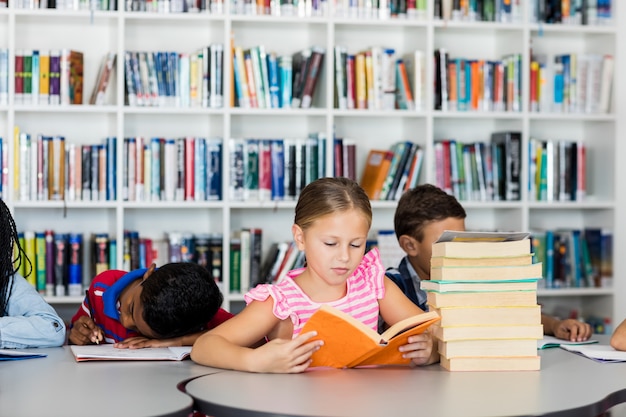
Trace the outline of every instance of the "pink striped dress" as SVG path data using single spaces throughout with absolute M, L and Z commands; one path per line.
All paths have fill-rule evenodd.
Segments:
M 384 297 L 385 293 L 384 283 L 385 271 L 377 249 L 372 249 L 363 258 L 361 262 L 354 272 L 347 280 L 347 294 L 342 298 L 331 302 L 325 303 L 353 316 L 374 330 L 377 330 L 379 309 L 378 300 Z M 297 336 L 306 322 L 311 316 L 322 304 L 311 300 L 293 280 L 305 270 L 301 268 L 289 272 L 281 283 L 274 285 L 268 284 L 258 285 L 244 295 L 247 305 L 254 300 L 265 301 L 270 295 L 274 301 L 273 312 L 276 317 L 282 320 L 290 318 L 293 324 L 293 337 Z

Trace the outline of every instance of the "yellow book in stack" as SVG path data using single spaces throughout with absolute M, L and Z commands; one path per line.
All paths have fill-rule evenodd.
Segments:
M 433 327 L 433 332 L 438 341 L 438 350 L 441 356 L 441 366 L 450 371 L 491 371 L 540 370 L 540 359 L 537 353 L 537 340 L 543 337 L 540 308 L 537 302 L 537 281 L 542 278 L 541 263 L 533 264 L 529 233 L 473 232 L 459 232 L 447 231 L 433 244 L 430 281 L 422 281 L 421 288 L 427 292 L 427 303 L 441 316 L 441 321 Z

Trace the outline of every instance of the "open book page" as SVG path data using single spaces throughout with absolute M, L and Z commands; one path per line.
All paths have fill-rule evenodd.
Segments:
M 440 318 L 436 311 L 428 312 L 414 316 L 412 316 L 398 322 L 391 326 L 380 335 L 381 343 L 386 343 L 392 338 L 414 327 L 419 324 L 430 320 Z
M 499 242 L 523 240 L 529 237 L 531 233 L 523 232 L 469 232 L 453 231 L 446 230 L 443 233 L 435 243 L 442 242 Z
M 576 345 L 591 344 L 598 343 L 598 340 L 590 339 L 584 341 L 578 342 L 574 342 L 557 338 L 553 336 L 544 335 L 543 339 L 537 341 L 537 349 L 544 349 L 558 347 L 562 345 Z
M 28 359 L 45 357 L 48 355 L 44 353 L 37 353 L 20 351 L 12 349 L 0 349 L 0 361 Z
M 609 345 L 597 344 L 569 345 L 562 344 L 559 346 L 565 350 L 584 356 L 595 361 L 604 363 L 609 362 L 626 362 L 626 351 L 618 351 Z
M 171 360 L 178 361 L 182 360 L 190 354 L 192 346 L 160 348 L 124 349 L 115 348 L 113 344 L 104 344 L 102 345 L 76 346 L 72 344 L 71 349 L 77 361 L 100 360 Z
M 342 311 L 336 308 L 326 305 L 322 305 L 319 310 L 320 311 L 330 315 L 334 316 L 339 320 L 336 322 L 340 323 L 342 320 L 355 328 L 362 333 L 362 336 L 371 339 L 375 343 L 380 343 L 380 339 L 381 337 L 376 331 L 369 327 L 359 320 L 353 317 L 349 314 Z M 322 316 L 321 312 L 318 316 Z M 338 329 L 341 325 L 337 325 Z

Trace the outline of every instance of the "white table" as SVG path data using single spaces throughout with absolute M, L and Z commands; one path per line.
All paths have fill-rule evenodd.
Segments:
M 437 365 L 414 369 L 372 369 L 316 370 L 297 375 L 257 374 L 230 371 L 212 374 L 195 379 L 186 384 L 186 392 L 195 398 L 197 409 L 218 417 L 272 416 L 362 417 L 403 416 L 455 417 L 472 416 L 530 416 L 541 415 L 574 417 L 579 416 L 596 416 L 614 405 L 626 401 L 626 363 L 601 364 L 558 348 L 540 351 L 542 362 L 540 371 L 516 372 L 449 372 Z

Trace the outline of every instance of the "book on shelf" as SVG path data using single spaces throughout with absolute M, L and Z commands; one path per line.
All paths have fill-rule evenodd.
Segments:
M 497 192 L 500 200 L 513 201 L 521 200 L 521 166 L 522 144 L 522 137 L 521 132 L 505 131 L 507 132 L 495 132 L 491 134 L 491 143 L 498 149 L 497 158 L 497 162 L 503 175 L 498 184 Z
M 388 150 L 371 149 L 368 154 L 362 173 L 360 184 L 370 199 L 371 200 L 379 200 L 383 184 L 387 175 L 393 156 L 393 152 Z
M 453 306 L 449 307 L 435 308 L 441 319 L 439 324 L 441 327 L 458 326 L 490 326 L 513 325 L 531 325 L 540 323 L 541 317 L 541 307 L 535 303 L 534 305 L 516 306 Z
M 555 140 L 542 140 L 538 138 L 530 138 L 529 145 L 529 197 L 534 201 L 584 201 L 586 194 L 586 179 L 587 175 L 586 168 L 586 145 L 581 141 Z
M 297 246 L 295 242 L 290 242 L 282 259 L 272 279 L 271 283 L 277 284 L 281 282 L 289 271 L 295 268 L 297 264 L 298 259 L 304 252 L 300 251 Z
M 468 357 L 462 357 L 448 358 L 444 356 L 440 356 L 440 365 L 445 369 L 451 371 L 536 371 L 540 370 L 540 356 L 511 356 L 489 357 L 480 356 Z
M 79 51 L 63 49 L 62 61 L 62 67 L 67 54 L 67 63 L 66 74 L 62 74 L 61 84 L 64 85 L 64 78 L 67 77 L 67 95 L 62 94 L 62 104 L 83 104 L 84 65 L 83 62 L 83 53 Z
M 410 364 L 410 359 L 402 357 L 398 347 L 406 344 L 409 336 L 422 333 L 439 320 L 436 312 L 424 313 L 410 317 L 395 324 L 381 334 L 370 328 L 348 314 L 328 305 L 322 305 L 319 310 L 314 313 L 302 329 L 301 334 L 311 331 L 316 331 L 317 335 L 311 340 L 323 340 L 324 344 L 320 349 L 313 353 L 311 367 L 324 367 L 347 368 L 370 365 L 406 365 Z
M 535 336 L 531 338 L 513 338 L 507 339 L 501 338 L 479 339 L 475 338 L 471 339 L 456 339 L 444 341 L 439 340 L 438 345 L 438 350 L 441 355 L 449 359 L 459 357 L 466 357 L 479 356 L 483 357 L 498 356 L 535 356 L 537 353 L 537 339 L 541 338 L 543 332 L 535 329 L 532 332 Z M 540 324 L 537 328 L 541 328 Z
M 302 93 L 306 79 L 306 75 L 312 52 L 311 48 L 306 48 L 300 51 L 299 51 L 293 55 L 292 60 L 293 81 L 292 86 L 291 108 L 299 108 L 301 105 Z
M 438 339 L 445 342 L 459 340 L 474 340 L 489 339 L 493 340 L 502 339 L 541 339 L 543 336 L 543 326 L 540 324 L 531 324 L 527 325 L 517 325 L 463 326 L 433 326 L 433 335 Z
M 532 232 L 533 251 L 537 261 L 542 260 L 545 266 L 544 275 L 546 277 L 545 288 L 581 287 L 597 287 L 610 286 L 612 263 L 607 259 L 607 268 L 604 279 L 601 272 L 602 264 L 601 260 L 603 256 L 607 257 L 611 252 L 603 241 L 610 242 L 610 230 L 603 233 L 601 228 L 586 228 L 582 229 L 570 229 L 536 230 Z
M 559 347 L 563 345 L 573 346 L 591 344 L 598 343 L 598 339 L 589 339 L 582 341 L 571 341 L 557 338 L 553 336 L 545 335 L 544 334 L 543 338 L 537 341 L 537 349 L 545 349 Z
M 112 344 L 102 344 L 100 345 L 92 345 L 84 346 L 72 345 L 70 348 L 75 358 L 76 362 L 109 360 L 130 361 L 144 361 L 148 360 L 165 361 L 182 361 L 190 355 L 191 351 L 191 346 L 170 347 L 162 348 L 123 349 L 117 348 Z
M 530 253 L 530 244 L 529 233 L 521 232 L 470 232 L 444 231 L 437 241 L 433 244 L 432 253 L 432 257 L 458 257 L 475 258 L 513 256 L 518 256 Z
M 397 108 L 403 110 L 415 110 L 415 104 L 410 84 L 408 71 L 404 59 L 397 59 L 395 67 L 396 93 Z
M 348 87 L 346 78 L 347 48 L 342 46 L 334 46 L 334 67 L 335 71 L 334 78 L 335 79 L 334 86 L 334 107 L 343 110 L 347 109 L 347 105 Z
M 94 105 L 103 105 L 107 103 L 106 99 L 111 90 L 109 88 L 110 81 L 114 74 L 116 59 L 116 54 L 113 52 L 108 52 L 103 58 L 101 62 L 95 84 L 90 97 L 89 104 Z
M 400 141 L 392 145 L 390 149 L 393 154 L 392 160 L 380 193 L 380 200 L 387 200 L 394 199 L 397 187 L 404 171 L 404 167 L 407 163 L 409 155 L 414 144 L 409 141 Z
M 320 73 L 323 67 L 323 62 L 325 53 L 325 49 L 315 45 L 311 50 L 310 62 L 307 66 L 307 70 L 304 77 L 300 107 L 305 108 L 311 108 L 318 81 L 320 77 Z

